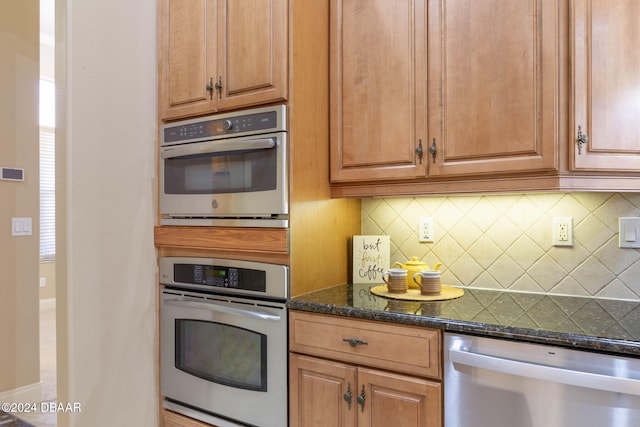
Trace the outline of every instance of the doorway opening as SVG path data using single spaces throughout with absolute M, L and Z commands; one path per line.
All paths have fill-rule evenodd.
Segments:
M 43 393 L 43 402 L 57 402 L 56 351 L 56 301 L 55 297 L 56 261 L 55 186 L 55 0 L 40 0 L 40 89 L 39 93 L 40 155 L 40 275 L 40 375 Z M 55 427 L 57 423 L 55 411 L 51 413 L 32 413 L 35 418 L 24 420 L 40 427 Z

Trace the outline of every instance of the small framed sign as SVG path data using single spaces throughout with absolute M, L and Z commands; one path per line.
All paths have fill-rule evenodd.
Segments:
M 383 283 L 382 274 L 389 269 L 390 263 L 390 236 L 386 235 L 358 235 L 353 237 L 353 284 L 360 284 L 364 283 L 375 284 L 379 284 Z

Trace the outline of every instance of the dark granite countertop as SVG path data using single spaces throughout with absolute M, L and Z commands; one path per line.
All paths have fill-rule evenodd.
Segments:
M 445 331 L 525 341 L 636 357 L 640 357 L 640 302 L 487 290 L 465 288 L 465 295 L 455 300 L 432 302 L 417 302 L 394 300 L 370 294 L 371 285 L 353 285 L 349 284 L 328 288 L 292 298 L 287 305 L 291 309 L 356 318 L 444 329 Z

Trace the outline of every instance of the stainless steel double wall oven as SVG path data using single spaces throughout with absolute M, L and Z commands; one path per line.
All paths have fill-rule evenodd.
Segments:
M 159 262 L 161 291 L 160 311 L 161 367 L 161 390 L 164 407 L 219 427 L 257 426 L 262 427 L 282 427 L 288 424 L 287 365 L 287 317 L 286 300 L 289 295 L 289 275 L 288 266 L 251 261 L 194 257 L 162 257 Z M 288 168 L 286 106 L 279 105 L 167 123 L 161 128 L 160 166 L 160 225 L 192 226 L 247 227 L 250 233 L 259 233 L 262 227 L 288 228 Z

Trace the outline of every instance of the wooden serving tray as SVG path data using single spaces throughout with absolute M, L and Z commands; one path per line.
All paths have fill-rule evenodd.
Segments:
M 387 298 L 400 300 L 415 301 L 431 301 L 448 300 L 458 298 L 464 295 L 464 290 L 460 288 L 455 288 L 450 286 L 444 285 L 441 286 L 441 293 L 434 295 L 423 295 L 420 293 L 420 289 L 411 288 L 405 293 L 389 293 L 386 285 L 380 285 L 372 288 L 370 290 L 373 294 Z

